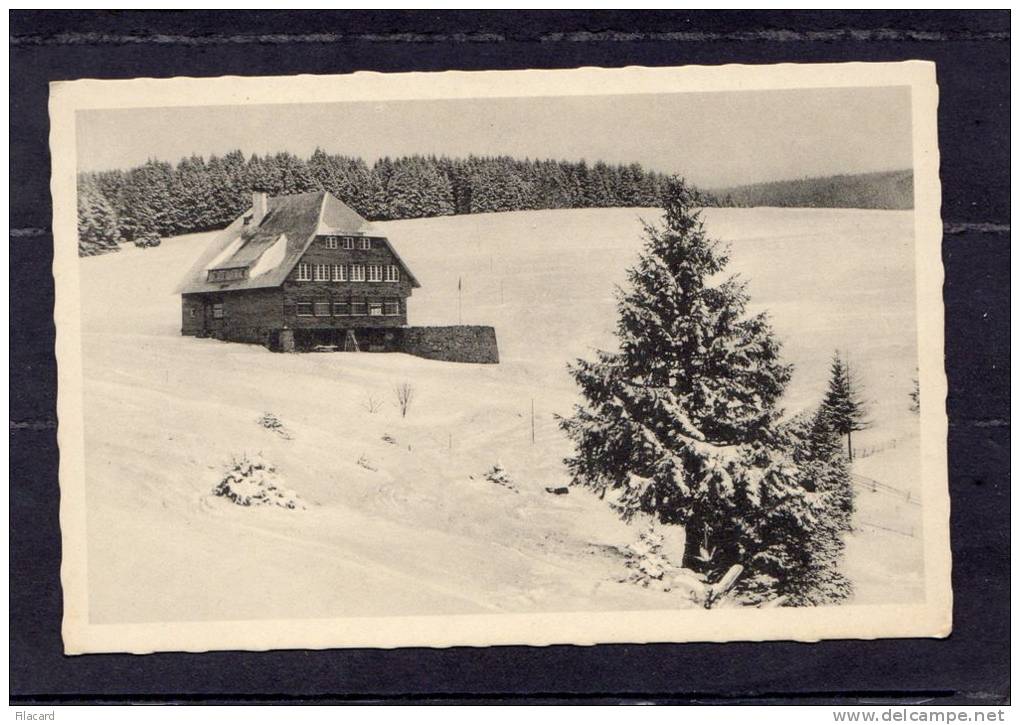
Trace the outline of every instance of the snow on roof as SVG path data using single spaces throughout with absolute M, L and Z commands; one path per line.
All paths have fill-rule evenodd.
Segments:
M 212 260 L 205 268 L 209 270 L 217 268 L 223 268 L 225 261 L 235 255 L 244 242 L 243 237 L 239 235 L 231 242 L 219 253 Z
M 268 198 L 268 211 L 256 228 L 246 228 L 244 218 L 252 209 L 246 210 L 241 216 L 214 238 L 208 249 L 189 271 L 178 288 L 177 293 L 193 293 L 275 287 L 283 282 L 318 234 L 373 234 L 370 223 L 327 191 L 302 193 Z M 213 269 L 231 269 L 246 268 L 251 270 L 247 278 L 212 282 L 208 280 L 208 270 Z M 415 287 L 421 286 L 387 239 L 381 237 Z
M 348 206 L 331 194 L 325 193 L 319 216 L 319 224 L 320 234 L 355 234 L 371 232 L 371 224 Z
M 286 258 L 288 240 L 286 234 L 282 234 L 269 248 L 265 250 L 251 268 L 249 274 L 251 278 L 259 277 L 272 271 L 279 267 Z

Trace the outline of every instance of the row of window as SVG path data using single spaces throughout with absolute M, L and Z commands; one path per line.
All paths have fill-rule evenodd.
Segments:
M 296 303 L 296 315 L 303 316 L 326 317 L 331 316 L 395 316 L 400 314 L 400 304 L 398 299 L 385 300 L 361 301 L 337 301 L 331 302 L 326 300 L 308 301 L 300 301 Z
M 370 250 L 372 247 L 372 240 L 368 238 L 354 237 L 339 237 L 331 236 L 326 238 L 325 242 L 328 249 L 338 249 L 342 247 L 343 249 L 352 250 L 357 246 L 360 250 Z
M 247 275 L 247 268 L 231 268 L 229 269 L 219 269 L 209 270 L 207 280 L 211 282 L 228 281 L 245 279 Z
M 300 301 L 296 303 L 296 312 L 298 316 L 314 316 L 318 317 L 335 316 L 395 316 L 400 314 L 400 304 L 398 299 L 368 301 Z M 212 308 L 212 318 L 221 319 L 225 318 L 224 303 L 213 303 Z M 196 309 L 192 307 L 189 311 L 191 317 L 195 317 Z
M 363 264 L 311 264 L 302 262 L 297 265 L 297 281 L 336 282 L 384 282 L 400 282 L 400 270 L 397 265 Z

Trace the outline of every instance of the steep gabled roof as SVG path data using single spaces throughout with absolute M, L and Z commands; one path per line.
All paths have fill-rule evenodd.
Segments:
M 251 208 L 217 235 L 203 254 L 188 272 L 177 289 L 177 293 L 195 293 L 275 287 L 282 284 L 318 234 L 372 234 L 371 224 L 327 191 L 269 197 L 266 214 L 256 228 L 246 228 L 243 218 L 252 212 Z M 244 279 L 208 282 L 208 270 L 238 269 L 249 269 L 249 276 Z M 387 239 L 382 239 L 415 287 L 421 286 Z M 259 264 L 260 259 L 278 256 L 282 259 L 278 264 Z
M 320 216 L 320 234 L 337 234 L 367 232 L 371 232 L 371 224 L 351 208 L 330 193 L 323 192 L 323 199 Z
M 420 288 L 420 284 L 389 240 L 385 237 L 381 237 L 373 230 L 372 225 L 330 193 L 326 193 L 323 203 L 318 235 L 330 235 L 355 234 L 368 235 L 381 239 L 407 276 L 414 288 Z

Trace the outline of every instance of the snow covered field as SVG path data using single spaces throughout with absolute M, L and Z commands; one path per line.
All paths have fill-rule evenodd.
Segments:
M 641 245 L 639 216 L 656 219 L 656 210 L 613 209 L 540 211 L 380 223 L 422 284 L 409 301 L 410 324 L 449 324 L 458 322 L 458 278 L 462 283 L 462 322 L 495 325 L 503 361 L 497 366 L 443 363 L 397 354 L 273 354 L 259 347 L 180 337 L 180 301 L 171 291 L 210 238 L 203 234 L 165 240 L 161 247 L 81 260 L 90 616 L 93 623 L 662 608 L 684 606 L 677 596 L 618 582 L 625 574 L 619 550 L 637 538 L 638 528 L 622 524 L 597 497 L 578 490 L 556 497 L 543 489 L 566 484 L 561 458 L 571 451 L 552 416 L 568 413 L 577 393 L 564 365 L 596 346 L 612 346 L 615 315 L 612 292 Z M 724 209 L 705 212 L 710 233 L 733 244 L 731 269 L 748 277 L 754 308 L 768 308 L 795 373 L 784 405 L 791 413 L 819 402 L 834 348 L 846 349 L 865 386 L 876 425 L 855 439 L 863 451 L 877 451 L 857 461 L 859 514 L 845 563 L 862 604 L 916 601 L 923 595 L 916 417 L 907 409 L 915 358 L 912 216 L 909 212 L 779 209 Z M 210 494 L 230 457 L 260 451 L 308 506 L 305 510 L 242 508 Z M 407 417 L 401 418 L 393 388 L 406 381 L 415 391 Z M 481 475 L 501 461 L 517 490 L 492 484 Z M 274 413 L 290 432 L 289 440 L 255 422 L 265 412 Z M 535 409 L 535 443 L 531 439 L 531 403 Z

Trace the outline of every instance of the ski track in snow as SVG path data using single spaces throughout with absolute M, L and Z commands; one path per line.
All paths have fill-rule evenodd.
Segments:
M 567 481 L 562 459 L 571 451 L 553 416 L 569 414 L 577 395 L 565 364 L 613 343 L 615 285 L 621 283 L 640 246 L 640 217 L 656 219 L 655 209 L 609 209 L 525 212 L 379 223 L 423 285 L 409 301 L 410 324 L 455 324 L 458 320 L 457 280 L 462 280 L 463 323 L 495 325 L 503 363 L 497 366 L 457 365 L 399 355 L 339 354 L 277 355 L 257 347 L 180 337 L 180 302 L 172 289 L 210 239 L 206 234 L 167 239 L 160 247 L 81 260 L 91 618 L 96 623 L 392 615 L 510 611 L 641 610 L 688 606 L 676 596 L 618 582 L 627 573 L 614 551 L 637 539 L 639 528 L 621 523 L 603 502 L 584 490 L 553 497 L 542 489 Z M 858 446 L 881 450 L 854 463 L 856 473 L 920 497 L 915 416 L 906 409 L 915 354 L 912 222 L 910 213 L 846 210 L 730 209 L 705 212 L 710 234 L 732 243 L 731 268 L 749 280 L 753 312 L 766 308 L 796 370 L 783 405 L 792 413 L 820 401 L 834 348 L 847 349 L 863 379 L 877 425 L 857 437 Z M 918 505 L 883 492 L 859 491 L 856 531 L 849 536 L 846 570 L 856 584 L 858 604 L 916 600 L 923 595 Z M 261 452 L 309 505 L 308 511 L 244 509 L 210 495 L 224 462 L 240 452 Z M 407 380 L 417 392 L 406 419 L 397 412 L 392 387 Z M 501 460 L 520 492 L 486 482 L 481 475 Z M 265 412 L 275 413 L 293 436 L 287 441 L 254 421 Z M 369 394 L 384 403 L 376 414 L 364 409 Z M 535 445 L 531 445 L 531 399 L 535 399 Z M 362 455 L 378 470 L 370 471 L 356 464 Z

